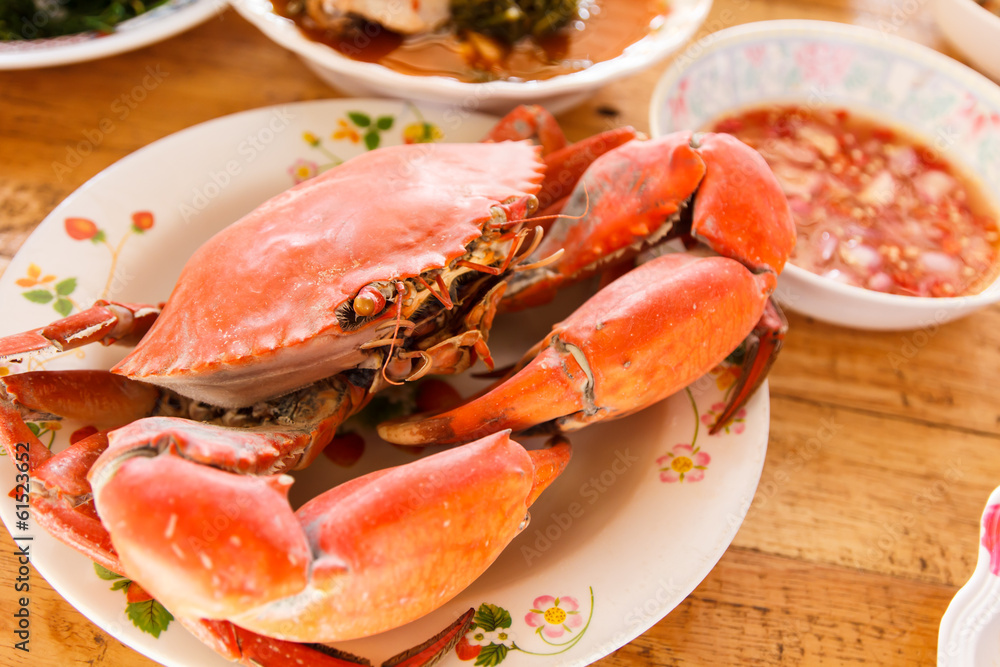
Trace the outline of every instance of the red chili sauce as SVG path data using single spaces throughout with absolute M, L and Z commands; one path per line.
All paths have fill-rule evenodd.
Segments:
M 901 295 L 943 297 L 977 293 L 993 282 L 998 270 L 998 215 L 979 186 L 963 175 L 939 153 L 913 137 L 842 109 L 781 106 L 747 110 L 715 121 L 709 130 L 731 133 L 760 152 L 775 173 L 789 201 L 797 225 L 798 241 L 792 257 L 793 264 L 822 276 L 867 289 Z

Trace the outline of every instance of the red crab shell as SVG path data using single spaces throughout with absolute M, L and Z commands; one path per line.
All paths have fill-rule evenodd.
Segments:
M 225 407 L 240 407 L 293 390 L 357 365 L 364 358 L 357 346 L 370 338 L 369 327 L 345 333 L 337 322 L 336 309 L 370 282 L 407 278 L 444 265 L 465 253 L 467 244 L 479 237 L 494 205 L 538 193 L 543 169 L 537 149 L 525 141 L 477 144 L 406 145 L 369 152 L 278 195 L 209 240 L 188 261 L 160 317 L 133 352 L 112 369 L 115 373 L 169 388 L 190 397 Z

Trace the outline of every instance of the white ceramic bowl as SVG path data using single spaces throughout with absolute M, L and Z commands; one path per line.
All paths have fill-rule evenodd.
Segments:
M 941 30 L 954 47 L 978 69 L 1000 82 L 1000 17 L 987 10 L 973 0 L 932 0 L 931 5 L 934 17 Z
M 225 8 L 227 0 L 173 0 L 165 4 L 118 25 L 111 34 L 102 35 L 92 31 L 48 39 L 0 42 L 0 70 L 30 69 L 78 63 L 114 55 L 143 47 L 168 38 L 199 24 Z
M 470 111 L 504 113 L 519 104 L 542 104 L 555 114 L 578 104 L 604 84 L 651 66 L 680 48 L 703 22 L 711 6 L 711 0 L 675 0 L 671 4 L 671 12 L 662 26 L 643 39 L 627 48 L 623 54 L 611 60 L 598 63 L 584 70 L 541 81 L 468 83 L 441 76 L 419 76 L 407 75 L 376 64 L 356 61 L 304 36 L 293 22 L 273 13 L 270 0 L 230 0 L 237 11 L 274 41 L 299 55 L 309 68 L 328 83 L 351 95 L 393 97 L 458 106 Z
M 830 103 L 891 121 L 944 151 L 967 173 L 977 177 L 992 201 L 1000 204 L 1000 88 L 981 75 L 950 58 L 918 44 L 869 29 L 821 21 L 784 20 L 746 24 L 714 33 L 677 58 L 660 79 L 651 104 L 651 125 L 654 136 L 682 129 L 701 129 L 726 112 L 766 103 Z M 786 307 L 824 321 L 860 329 L 897 330 L 933 327 L 1000 300 L 1000 278 L 978 295 L 950 298 L 912 297 L 886 294 L 838 283 L 788 263 L 780 278 L 776 296 Z

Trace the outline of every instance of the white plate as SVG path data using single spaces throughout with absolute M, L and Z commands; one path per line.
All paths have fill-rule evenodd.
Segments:
M 702 421 L 722 398 L 733 371 L 720 369 L 667 401 L 626 420 L 595 426 L 573 437 L 576 452 L 569 468 L 532 509 L 533 521 L 483 577 L 438 612 L 378 638 L 345 643 L 344 648 L 376 662 L 437 633 L 467 608 L 489 603 L 509 610 L 517 648 L 504 656 L 506 665 L 582 665 L 601 658 L 641 634 L 682 601 L 711 570 L 735 535 L 754 496 L 765 456 L 769 419 L 767 390 L 759 391 L 730 432 L 709 437 Z M 188 255 L 211 234 L 267 198 L 293 185 L 293 174 L 364 151 L 361 111 L 376 126 L 385 117 L 382 144 L 395 143 L 432 125 L 448 140 L 478 140 L 492 124 L 491 118 L 394 102 L 356 99 L 308 102 L 245 112 L 199 125 L 154 143 L 108 168 L 59 205 L 31 236 L 0 279 L 1 335 L 38 326 L 53 318 L 58 297 L 78 308 L 101 296 L 136 301 L 164 300 Z M 157 639 L 134 628 L 124 615 L 125 597 L 95 576 L 90 561 L 50 538 L 32 522 L 29 531 L 15 530 L 12 500 L 0 493 L 0 514 L 15 538 L 32 534 L 32 560 L 38 570 L 71 604 L 119 640 L 167 666 L 227 665 L 175 623 Z M 301 498 L 369 470 L 412 460 L 413 454 L 369 440 L 365 455 L 352 468 L 340 468 L 324 457 L 299 477 L 292 495 Z M 564 302 L 552 308 L 501 318 L 490 342 L 500 362 L 512 359 L 543 335 L 568 306 Z M 531 609 L 555 603 L 543 596 L 558 597 L 564 611 L 576 604 L 581 622 L 559 638 L 544 638 L 527 624 Z M 106 367 L 122 356 L 122 350 L 94 347 L 45 360 L 44 367 Z M 671 456 L 693 456 L 706 467 L 676 481 L 659 469 L 670 464 Z M 132 230 L 132 215 L 141 211 L 151 213 L 154 226 L 141 234 Z M 102 233 L 89 240 L 76 240 L 67 233 L 67 218 L 84 218 L 95 224 L 68 223 L 78 237 L 98 227 Z M 0 462 L 0 490 L 14 486 L 12 465 Z M 61 283 L 64 294 L 30 301 L 23 293 L 55 290 Z M 454 651 L 443 664 L 469 666 Z M 463 390 L 478 381 L 462 378 Z
M 939 631 L 938 650 L 938 667 L 995 667 L 1000 664 L 1000 486 L 991 493 L 981 519 L 977 566 L 969 580 L 956 594 L 942 618 Z
M 17 41 L 0 41 L 0 70 L 30 69 L 82 62 L 105 57 L 136 49 L 168 38 L 201 23 L 227 6 L 226 0 L 173 0 L 163 5 L 120 24 L 108 35 L 88 32 L 54 38 Z

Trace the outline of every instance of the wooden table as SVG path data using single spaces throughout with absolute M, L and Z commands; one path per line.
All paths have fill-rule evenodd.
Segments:
M 792 315 L 787 347 L 771 374 L 772 433 L 761 484 L 747 518 L 730 549 L 703 583 L 674 611 L 644 635 L 599 663 L 603 665 L 693 664 L 933 664 L 939 622 L 948 602 L 974 569 L 980 513 L 991 490 L 1000 482 L 1000 307 L 995 306 L 963 320 L 923 332 L 873 334 L 844 329 Z M 266 39 L 231 10 L 189 32 L 139 51 L 91 63 L 36 71 L 0 73 L 0 272 L 27 235 L 60 200 L 110 164 L 154 140 L 205 120 L 256 107 L 339 95 L 306 70 L 296 57 Z M 96 628 L 33 574 L 31 654 L 12 650 L 11 610 L 16 608 L 14 545 L 5 531 L 0 533 L 0 664 L 13 665 L 154 665 Z M 894 32 L 950 53 L 923 2 L 832 0 L 718 0 L 700 35 L 738 23 L 790 17 L 852 22 Z M 604 88 L 595 98 L 560 117 L 572 138 L 582 138 L 612 121 L 646 130 L 649 95 L 664 65 Z M 52 166 L 107 118 L 116 99 L 143 79 L 148 67 L 163 71 L 163 82 L 102 138 L 76 168 L 56 179 Z

